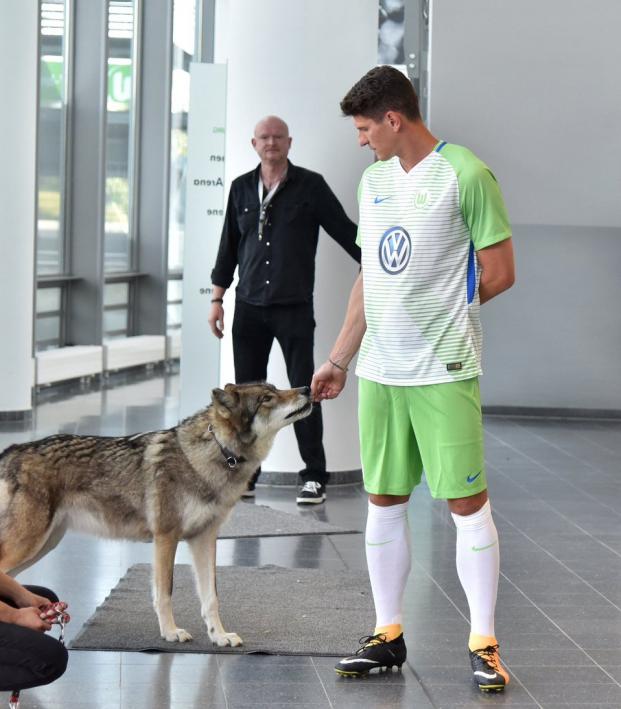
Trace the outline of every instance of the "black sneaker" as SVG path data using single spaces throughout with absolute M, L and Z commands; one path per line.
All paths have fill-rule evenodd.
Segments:
M 509 683 L 510 678 L 508 672 L 501 664 L 498 652 L 499 645 L 491 645 L 484 648 L 473 651 L 469 651 L 470 660 L 474 678 L 475 681 L 482 692 L 502 692 Z
M 392 641 L 387 641 L 384 634 L 364 637 L 359 640 L 361 646 L 354 655 L 340 660 L 335 667 L 336 674 L 347 677 L 361 677 L 369 673 L 372 668 L 391 668 L 396 665 L 399 670 L 406 659 L 407 652 L 404 639 L 402 634 Z
M 298 504 L 320 504 L 324 502 L 326 498 L 326 486 L 315 481 L 306 481 L 303 486 L 299 491 L 296 500 Z

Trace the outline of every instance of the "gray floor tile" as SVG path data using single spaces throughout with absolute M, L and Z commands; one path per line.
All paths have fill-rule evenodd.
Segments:
M 266 703 L 282 704 L 294 707 L 303 704 L 329 708 L 330 703 L 316 674 L 312 682 L 292 682 L 280 677 L 265 677 L 262 681 L 253 679 L 230 683 L 226 683 L 226 699 L 230 706 L 247 705 Z
M 433 707 L 451 709 L 456 706 L 460 709 L 471 709 L 490 705 L 501 706 L 538 707 L 537 703 L 523 687 L 514 682 L 502 694 L 490 695 L 481 693 L 472 681 L 466 684 L 456 685 L 447 684 L 443 685 L 437 683 L 426 688 Z
M 445 502 L 432 500 L 424 484 L 414 492 L 409 511 L 414 561 L 404 604 L 408 660 L 401 671 L 352 682 L 338 677 L 333 670 L 335 658 L 161 653 L 71 652 L 68 673 L 53 685 L 24 692 L 22 706 L 55 709 L 209 707 L 213 709 L 280 708 L 312 709 L 431 708 L 462 709 L 491 706 L 610 709 L 621 704 L 621 422 L 579 421 L 567 422 L 489 417 L 485 420 L 490 495 L 501 540 L 501 577 L 496 621 L 503 657 L 514 678 L 504 696 L 483 696 L 472 683 L 465 646 L 468 634 L 467 603 L 454 568 L 455 529 Z M 74 390 L 66 396 L 48 393 L 36 408 L 32 424 L 0 424 L 0 447 L 63 431 L 115 436 L 174 425 L 178 408 L 178 375 L 126 378 L 122 384 L 102 391 Z M 71 532 L 55 550 L 19 577 L 23 582 L 45 582 L 70 602 L 73 619 L 66 636 L 72 638 L 132 563 L 151 562 L 152 545 L 94 539 Z M 364 535 L 223 540 L 218 545 L 218 563 L 251 566 L 272 563 L 295 568 L 366 569 Z M 328 488 L 328 503 L 304 513 L 333 524 L 364 529 L 368 501 L 361 485 Z M 275 488 L 258 484 L 256 502 L 298 514 L 294 488 Z M 358 638 L 372 628 L 348 628 L 354 652 Z M 178 550 L 177 563 L 191 562 L 184 544 Z
M 589 701 L 594 703 L 611 704 L 617 707 L 621 706 L 621 687 L 615 683 L 608 683 L 604 684 L 598 683 L 591 684 L 587 683 L 582 684 L 578 683 L 564 684 L 544 683 L 546 684 L 529 684 L 529 690 L 538 702 L 545 706 L 550 703 L 588 703 Z

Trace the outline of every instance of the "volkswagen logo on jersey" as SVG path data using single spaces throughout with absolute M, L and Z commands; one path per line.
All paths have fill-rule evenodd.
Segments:
M 411 254 L 411 240 L 407 231 L 399 226 L 388 229 L 382 236 L 379 247 L 379 258 L 381 266 L 387 273 L 392 275 L 397 274 L 403 271 L 409 262 Z

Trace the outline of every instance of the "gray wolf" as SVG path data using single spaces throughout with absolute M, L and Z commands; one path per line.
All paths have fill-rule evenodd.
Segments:
M 68 528 L 112 538 L 154 542 L 153 600 L 162 637 L 171 642 L 192 640 L 189 633 L 175 624 L 171 601 L 175 552 L 179 541 L 186 540 L 191 551 L 201 609 L 210 639 L 219 646 L 243 644 L 238 634 L 226 632 L 220 619 L 216 583 L 216 543 L 218 530 L 246 488 L 251 477 L 267 455 L 278 430 L 310 414 L 312 406 L 309 387 L 281 391 L 268 383 L 254 383 L 213 389 L 211 405 L 169 429 L 122 437 L 54 435 L 38 441 L 11 446 L 0 455 L 0 569 L 14 574 L 34 563 L 58 544 Z

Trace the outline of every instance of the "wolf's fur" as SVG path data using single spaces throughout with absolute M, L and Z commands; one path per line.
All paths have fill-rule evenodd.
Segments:
M 190 641 L 191 635 L 174 624 L 171 600 L 175 551 L 179 540 L 187 540 L 191 551 L 202 612 L 210 639 L 221 646 L 242 644 L 238 634 L 225 632 L 219 617 L 215 580 L 217 535 L 220 526 L 244 491 L 255 470 L 267 456 L 277 430 L 311 413 L 310 389 L 278 390 L 269 384 L 257 383 L 213 389 L 211 405 L 170 429 L 123 437 L 54 435 L 39 441 L 11 446 L 0 455 L 0 569 L 15 573 L 30 565 L 57 545 L 68 528 L 112 538 L 154 541 L 153 599 L 162 637 L 169 641 Z M 231 455 L 238 460 L 232 468 L 226 460 Z

